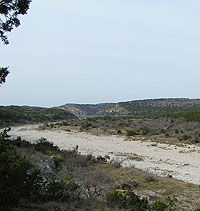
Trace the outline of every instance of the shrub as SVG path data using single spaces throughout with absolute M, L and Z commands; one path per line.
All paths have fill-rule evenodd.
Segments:
M 64 174 L 62 178 L 63 182 L 67 182 L 67 181 L 71 180 L 71 176 L 70 176 L 67 174 L 65 174 L 65 176 Z
M 147 135 L 150 131 L 151 130 L 147 127 L 144 127 L 142 130 L 142 135 Z
M 147 200 L 147 199 L 142 198 L 141 200 L 133 191 L 130 191 L 123 193 L 120 192 L 115 190 L 115 191 L 108 193 L 106 197 L 107 202 L 109 206 L 113 207 L 117 207 L 130 210 L 137 211 L 172 211 L 176 205 L 177 200 L 176 199 L 172 199 L 168 197 L 164 202 L 160 201 L 157 201 L 152 204 L 149 204 Z
M 183 135 L 182 138 L 182 140 L 187 140 L 191 138 L 191 136 L 185 135 Z
M 149 183 L 151 182 L 155 182 L 156 180 L 154 176 L 147 176 L 146 178 L 145 176 L 145 181 Z
M 65 159 L 63 160 L 72 158 L 76 157 L 77 153 L 77 151 L 75 150 L 62 150 L 62 154 L 64 158 Z
M 61 167 L 64 163 L 64 158 L 57 157 L 53 157 L 54 163 L 55 161 L 56 168 L 57 168 Z
M 164 136 L 169 137 L 169 134 L 167 133 L 164 134 L 166 135 Z
M 115 191 L 108 193 L 106 197 L 107 202 L 109 206 L 114 207 L 116 206 L 122 208 L 131 209 L 135 211 L 143 211 L 147 210 L 148 206 L 148 201 L 145 199 L 140 199 L 133 191 L 129 191 L 126 193 L 122 193 L 118 191 L 115 190 Z
M 70 124 L 66 121 L 63 121 L 62 124 L 64 126 L 68 126 Z
M 67 202 L 71 202 L 79 199 L 79 193 L 77 190 L 79 186 L 75 183 L 71 182 L 67 183 L 63 181 L 60 182 L 56 181 L 52 180 L 54 181 L 50 181 L 46 186 L 46 190 L 44 196 L 44 200 L 47 201 L 54 201 Z
M 108 184 L 112 182 L 110 177 L 108 176 L 106 172 L 104 172 L 101 168 L 97 167 L 91 171 L 88 170 L 90 169 L 76 169 L 77 173 L 76 171 L 77 176 L 76 176 L 80 181 L 81 184 L 80 187 L 82 191 L 82 193 L 87 199 L 91 198 L 93 199 L 102 195 L 103 195 L 104 191 L 104 185 L 102 184 Z
M 25 140 L 22 140 L 21 137 L 16 137 L 18 138 L 14 140 L 13 139 L 12 144 L 18 147 L 22 147 L 27 148 L 33 145 L 29 142 Z
M 199 142 L 199 137 L 195 137 L 193 141 L 193 143 L 199 143 L 200 141 Z
M 81 125 L 80 131 L 85 131 L 89 130 L 90 127 L 93 127 L 92 124 L 86 123 L 88 124 L 86 124 L 82 126 Z
M 137 188 L 139 185 L 140 184 L 136 181 L 134 179 L 131 183 L 132 187 Z
M 165 201 L 157 201 L 153 203 L 152 207 L 151 207 L 153 211 L 171 211 L 176 210 L 174 209 L 176 205 L 177 199 L 173 198 L 175 199 L 171 199 L 169 196 Z
M 180 132 L 177 128 L 175 131 L 176 134 L 179 134 Z
M 165 129 L 161 129 L 160 132 L 161 133 L 165 133 L 166 132 Z
M 118 135 L 121 135 L 122 133 L 122 131 L 118 129 L 117 132 Z
M 41 185 L 42 179 L 39 171 L 34 171 L 30 173 L 27 172 L 31 170 L 31 166 L 29 162 L 21 157 L 16 151 L 12 144 L 12 142 L 6 138 L 7 131 L 6 130 L 0 134 L 0 209 L 11 207 L 18 205 L 20 199 L 36 200 L 39 195 L 40 190 L 42 186 Z
M 127 136 L 133 136 L 137 134 L 134 130 L 127 130 Z
M 87 154 L 87 160 L 90 161 L 94 159 L 96 159 L 91 155 L 93 154 L 89 154 L 88 156 Z
M 123 190 L 130 190 L 131 188 L 131 186 L 129 184 L 125 183 L 121 184 L 121 187 L 119 187 Z
M 191 136 L 187 135 L 183 135 L 182 137 L 179 137 L 180 142 L 182 140 L 186 140 L 191 139 Z
M 99 162 L 103 162 L 103 163 L 107 162 L 106 158 L 101 156 L 99 156 L 95 159 Z
M 42 138 L 38 140 L 34 147 L 35 150 L 38 151 L 39 151 L 45 154 L 53 154 L 59 152 L 59 149 L 56 145 L 55 147 L 53 143 L 48 141 L 44 138 Z

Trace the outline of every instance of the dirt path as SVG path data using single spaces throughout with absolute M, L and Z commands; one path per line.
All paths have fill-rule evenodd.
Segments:
M 61 148 L 64 149 L 73 149 L 77 145 L 79 146 L 78 151 L 82 154 L 91 154 L 95 156 L 101 155 L 102 156 L 108 155 L 111 159 L 115 159 L 122 162 L 123 167 L 129 167 L 134 166 L 137 168 L 145 170 L 161 176 L 166 176 L 171 175 L 175 178 L 188 182 L 195 184 L 200 184 L 200 146 L 190 145 L 179 147 L 174 145 L 162 144 L 155 144 L 155 142 L 147 141 L 125 141 L 125 137 L 115 136 L 97 136 L 81 132 L 52 131 L 46 130 L 41 131 L 35 130 L 36 126 L 24 126 L 22 127 L 13 127 L 10 135 L 13 137 L 21 136 L 22 138 L 33 142 L 37 140 L 42 137 L 46 138 L 49 141 L 53 142 Z

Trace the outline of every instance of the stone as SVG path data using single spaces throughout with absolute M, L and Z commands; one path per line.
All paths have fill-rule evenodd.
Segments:
M 54 171 L 56 171 L 56 165 L 53 159 L 51 158 L 50 158 L 46 160 L 47 166 L 47 168 L 49 168 Z
M 148 199 L 153 199 L 160 198 L 163 196 L 150 190 L 146 190 L 144 191 L 145 195 L 146 195 L 150 198 Z

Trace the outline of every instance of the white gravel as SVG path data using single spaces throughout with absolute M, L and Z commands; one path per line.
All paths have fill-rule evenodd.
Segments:
M 67 132 L 59 130 L 54 131 L 46 130 L 40 131 L 36 130 L 36 126 L 24 126 L 20 127 L 13 127 L 10 134 L 13 138 L 20 136 L 25 139 L 29 141 L 34 142 L 42 137 L 46 138 L 49 141 L 53 142 L 57 145 L 62 149 L 73 149 L 77 145 L 79 146 L 78 151 L 82 154 L 91 154 L 95 156 L 101 155 L 102 156 L 108 155 L 111 159 L 115 159 L 121 161 L 124 167 L 129 167 L 134 166 L 137 168 L 145 170 L 161 176 L 166 176 L 171 175 L 175 178 L 181 180 L 191 183 L 200 185 L 200 147 L 195 145 L 187 145 L 180 147 L 174 145 L 162 144 L 157 144 L 157 147 L 154 142 L 148 141 L 125 141 L 125 137 L 117 136 L 97 136 L 86 133 L 80 132 Z M 143 161 L 139 161 L 130 159 L 131 155 L 133 157 L 135 154 L 139 157 L 143 159 Z

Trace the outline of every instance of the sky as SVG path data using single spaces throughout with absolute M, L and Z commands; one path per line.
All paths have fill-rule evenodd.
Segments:
M 95 103 L 129 101 L 137 99 L 186 97 L 187 98 L 200 98 L 200 29 L 199 25 L 200 19 L 200 0 L 170 0 L 166 1 L 158 0 L 64 0 L 57 1 L 53 0 L 33 0 L 27 15 L 20 17 L 21 26 L 8 34 L 10 44 L 6 46 L 0 41 L 0 66 L 9 66 L 10 73 L 5 84 L 0 87 L 0 105 L 26 105 L 50 107 L 70 103 Z

